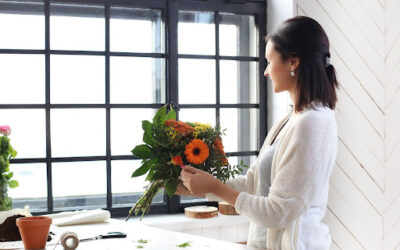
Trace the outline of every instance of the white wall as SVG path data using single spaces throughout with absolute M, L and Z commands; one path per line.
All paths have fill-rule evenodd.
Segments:
M 294 15 L 307 15 L 317 20 L 323 27 L 327 33 L 331 43 L 332 64 L 336 67 L 341 87 L 338 93 L 339 100 L 336 115 L 339 131 L 339 146 L 336 164 L 331 179 L 328 209 L 324 222 L 330 226 L 333 242 L 332 249 L 400 249 L 400 89 L 400 0 L 293 0 L 293 9 L 285 2 L 286 12 L 277 7 L 280 1 L 268 1 L 268 8 L 272 7 L 278 11 L 272 14 L 272 21 L 285 19 L 292 9 Z M 269 29 L 277 24 L 273 22 Z M 275 11 L 267 10 L 268 14 Z M 283 18 L 275 17 L 280 14 Z
M 384 3 L 385 37 L 385 57 L 386 61 L 385 68 L 385 84 L 386 88 L 385 109 L 385 193 L 384 197 L 385 201 L 384 224 L 384 249 L 400 249 L 400 171 L 399 167 L 400 163 L 400 75 L 400 0 L 388 0 Z

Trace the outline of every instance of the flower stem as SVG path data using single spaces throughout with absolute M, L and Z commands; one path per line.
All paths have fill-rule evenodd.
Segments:
M 148 212 L 151 204 L 154 197 L 162 186 L 163 184 L 163 180 L 157 180 L 149 185 L 146 189 L 144 193 L 130 210 L 128 215 L 126 219 L 126 222 L 133 214 L 138 215 L 140 211 L 142 214 L 140 218 L 141 221 L 143 217 L 143 216 Z

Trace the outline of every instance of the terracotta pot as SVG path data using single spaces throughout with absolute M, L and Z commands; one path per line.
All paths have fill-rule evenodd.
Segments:
M 53 220 L 49 217 L 43 216 L 35 216 L 33 217 L 27 217 L 19 218 L 15 221 L 18 227 L 22 238 L 25 249 L 41 249 L 45 248 L 50 226 Z

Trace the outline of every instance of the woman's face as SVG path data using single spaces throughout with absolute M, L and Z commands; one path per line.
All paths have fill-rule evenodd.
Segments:
M 275 94 L 283 91 L 287 91 L 291 92 L 294 91 L 295 84 L 297 77 L 296 70 L 295 73 L 296 74 L 294 77 L 290 75 L 290 72 L 295 69 L 297 65 L 293 64 L 293 60 L 289 59 L 285 61 L 282 61 L 281 56 L 279 52 L 275 50 L 274 45 L 272 41 L 268 41 L 266 47 L 266 51 L 267 67 L 264 72 L 265 77 L 269 77 L 271 79 Z

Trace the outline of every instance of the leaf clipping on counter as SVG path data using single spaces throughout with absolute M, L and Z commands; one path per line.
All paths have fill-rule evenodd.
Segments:
M 177 245 L 177 247 L 184 248 L 192 245 L 189 244 L 192 242 L 186 242 L 184 243 L 183 243 L 179 245 Z

